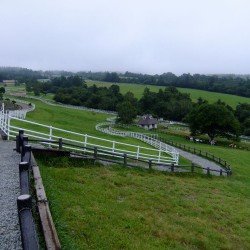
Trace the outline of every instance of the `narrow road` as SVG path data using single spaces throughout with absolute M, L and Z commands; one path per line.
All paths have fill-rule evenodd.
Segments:
M 18 168 L 20 160 L 20 155 L 12 150 L 15 146 L 14 142 L 4 141 L 0 137 L 0 154 L 1 158 L 0 165 L 0 250 L 22 250 L 20 229 L 17 208 L 16 200 L 20 193 L 19 180 L 19 170 Z
M 180 155 L 198 165 L 203 167 L 204 168 L 209 168 L 211 169 L 220 171 L 222 169 L 221 166 L 209 160 L 203 158 L 194 154 L 187 152 L 178 148 L 176 148 Z M 211 174 L 215 175 L 219 175 L 221 173 L 217 172 L 212 172 Z M 205 169 L 204 171 L 206 171 Z

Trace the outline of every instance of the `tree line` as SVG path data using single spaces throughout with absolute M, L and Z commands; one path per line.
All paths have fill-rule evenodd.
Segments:
M 5 79 L 13 79 L 18 81 L 18 83 L 27 83 L 37 81 L 35 80 L 46 78 L 51 79 L 62 76 L 66 77 L 75 76 L 79 76 L 85 79 L 104 81 L 115 83 L 121 82 L 146 85 L 171 86 L 204 90 L 214 92 L 224 93 L 242 96 L 246 97 L 250 97 L 250 75 L 236 75 L 230 74 L 226 75 L 215 75 L 193 74 L 186 73 L 179 76 L 169 72 L 158 75 L 159 74 L 153 75 L 128 72 L 123 73 L 111 72 L 95 72 L 87 71 L 89 72 L 82 71 L 75 73 L 67 71 L 35 71 L 28 69 L 13 67 L 0 67 L 0 82 Z
M 145 88 L 142 97 L 138 100 L 131 91 L 123 95 L 121 94 L 119 85 L 115 84 L 108 87 L 87 86 L 86 82 L 79 76 L 75 76 L 65 77 L 63 76 L 58 78 L 53 78 L 50 82 L 30 83 L 26 84 L 27 91 L 34 91 L 35 95 L 50 93 L 54 93 L 54 99 L 56 102 L 80 106 L 85 106 L 91 108 L 114 111 L 118 111 L 118 122 L 125 123 L 131 123 L 137 115 L 150 114 L 157 118 L 162 118 L 167 120 L 182 121 L 188 122 L 193 135 L 207 133 L 212 138 L 218 135 L 230 137 L 241 134 L 250 135 L 250 104 L 243 103 L 238 105 L 235 110 L 220 100 L 213 104 L 209 104 L 206 100 L 199 98 L 196 103 L 192 103 L 191 99 L 189 94 L 179 92 L 175 86 L 167 86 L 157 92 L 152 92 L 149 88 Z

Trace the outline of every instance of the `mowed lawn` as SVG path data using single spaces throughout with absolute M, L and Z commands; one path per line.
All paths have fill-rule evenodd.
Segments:
M 176 88 L 181 92 L 190 94 L 190 96 L 193 102 L 196 102 L 199 97 L 201 97 L 209 101 L 209 103 L 213 103 L 217 101 L 219 99 L 223 101 L 227 104 L 234 108 L 240 103 L 249 103 L 250 105 L 250 98 L 220 93 L 199 90 L 184 88 Z M 150 89 L 150 91 L 157 92 L 161 89 L 165 89 L 165 86 L 161 86 L 143 85 L 135 84 L 120 83 L 116 84 L 119 85 L 121 93 L 124 94 L 129 91 L 130 91 L 139 99 L 143 96 L 143 92 L 146 87 Z M 95 84 L 99 87 L 102 86 L 109 87 L 114 83 L 112 83 L 97 81 L 86 80 L 88 86 Z

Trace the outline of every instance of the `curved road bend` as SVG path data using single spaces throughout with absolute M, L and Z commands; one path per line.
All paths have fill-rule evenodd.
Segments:
M 214 162 L 211 161 L 203 158 L 194 154 L 187 152 L 178 148 L 174 148 L 179 152 L 180 155 L 198 165 L 203 167 L 204 168 L 208 168 L 208 167 L 213 170 L 218 170 L 219 172 L 222 168 L 222 167 Z M 221 173 L 217 172 L 211 172 L 212 175 L 218 175 Z M 204 170 L 202 171 L 206 172 L 206 170 Z M 225 175 L 224 172 L 223 175 Z
M 17 198 L 20 194 L 19 169 L 20 155 L 13 150 L 15 147 L 15 143 L 8 141 L 3 141 L 0 136 L 0 154 L 1 158 L 0 165 L 0 250 L 17 250 L 22 249 L 20 228 L 19 224 L 17 208 Z

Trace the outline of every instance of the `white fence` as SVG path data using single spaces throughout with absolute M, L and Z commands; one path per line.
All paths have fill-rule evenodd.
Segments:
M 164 152 L 165 153 L 172 156 L 173 161 L 177 164 L 178 164 L 179 158 L 179 152 L 173 147 L 158 140 L 157 139 L 158 135 L 152 134 L 141 133 L 126 131 L 120 131 L 116 129 L 113 128 L 114 123 L 112 121 L 110 122 L 104 122 L 96 125 L 96 130 L 107 134 L 119 136 L 124 137 L 130 137 L 135 138 L 144 142 L 158 149 L 159 151 L 159 155 Z M 109 118 L 108 120 L 113 120 Z
M 171 156 L 161 147 L 159 149 L 155 149 L 144 147 L 137 145 L 128 144 L 96 137 L 85 134 L 78 133 L 54 127 L 41 124 L 34 122 L 13 117 L 8 114 L 1 112 L 1 123 L 1 128 L 7 136 L 8 139 L 15 138 L 20 129 L 25 131 L 25 136 L 29 136 L 29 139 L 50 140 L 54 140 L 56 141 L 62 138 L 63 142 L 69 144 L 67 145 L 65 144 L 64 148 L 69 150 L 76 151 L 80 151 L 86 153 L 93 152 L 87 149 L 96 147 L 101 150 L 109 152 L 109 154 L 101 153 L 103 155 L 110 156 L 110 152 L 111 153 L 115 153 L 118 157 L 123 158 L 124 154 L 130 157 L 136 158 L 138 160 L 151 160 L 154 162 L 165 164 L 172 164 L 170 163 L 178 164 L 178 158 L 174 158 Z M 44 143 L 46 144 L 50 146 L 50 143 Z

